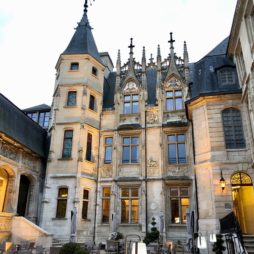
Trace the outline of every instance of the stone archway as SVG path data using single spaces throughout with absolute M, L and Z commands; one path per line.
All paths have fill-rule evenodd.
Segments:
M 231 177 L 232 194 L 234 209 L 235 214 L 240 224 L 241 229 L 243 233 L 248 234 L 254 234 L 254 222 L 253 218 L 254 204 L 254 191 L 253 184 L 252 180 L 250 176 L 244 172 L 235 172 Z
M 7 171 L 1 168 L 0 169 L 0 212 L 3 212 L 4 210 L 5 203 L 7 190 L 8 186 L 9 175 L 8 175 Z
M 30 187 L 31 184 L 29 179 L 27 176 L 23 175 L 21 175 L 20 178 L 19 192 L 18 199 L 17 210 L 17 214 L 20 216 L 25 216 L 26 214 L 28 202 L 28 199 Z

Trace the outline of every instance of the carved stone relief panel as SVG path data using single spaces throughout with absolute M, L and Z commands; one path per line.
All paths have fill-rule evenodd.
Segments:
M 131 93 L 138 92 L 138 87 L 136 83 L 132 81 L 131 81 L 127 83 L 126 84 L 123 90 L 125 93 Z
M 0 146 L 0 154 L 7 158 L 18 162 L 19 158 L 18 153 L 19 155 L 19 153 L 18 149 L 14 148 L 14 147 L 6 143 L 2 142 L 2 144 Z
M 22 161 L 23 165 L 24 165 L 31 169 L 35 170 L 36 168 L 36 161 L 33 157 L 26 153 L 23 153 L 22 156 Z
M 189 175 L 188 170 L 188 168 L 187 167 L 177 166 L 173 168 L 168 168 L 167 173 L 168 176 L 187 176 Z
M 158 112 L 156 111 L 148 111 L 147 114 L 147 123 L 152 124 L 158 123 Z
M 113 174 L 112 173 L 112 167 L 110 166 L 103 166 L 101 172 L 101 177 L 106 178 L 111 178 Z

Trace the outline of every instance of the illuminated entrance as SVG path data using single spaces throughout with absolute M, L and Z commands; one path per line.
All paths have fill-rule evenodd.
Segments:
M 4 169 L 0 169 L 0 212 L 3 212 L 4 210 L 4 206 L 6 194 L 6 192 L 8 184 L 8 174 Z
M 234 207 L 234 211 L 237 218 L 240 224 L 242 233 L 247 234 L 254 234 L 254 222 L 253 218 L 254 206 L 254 192 L 252 180 L 248 174 L 242 172 L 238 172 L 231 176 L 232 195 Z

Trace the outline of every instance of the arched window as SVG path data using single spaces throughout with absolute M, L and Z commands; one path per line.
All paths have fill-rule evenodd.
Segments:
M 68 193 L 68 188 L 66 187 L 61 187 L 60 189 L 59 187 L 58 194 L 57 203 L 56 218 L 65 218 L 66 214 L 67 203 Z
M 242 123 L 241 114 L 239 110 L 234 108 L 229 108 L 222 111 L 222 117 L 224 132 L 225 141 L 225 145 L 227 149 L 236 149 L 245 148 L 245 141 L 243 131 Z

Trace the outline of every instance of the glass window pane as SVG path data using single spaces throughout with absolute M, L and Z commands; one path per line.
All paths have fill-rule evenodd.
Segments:
M 168 137 L 168 141 L 171 142 L 176 142 L 176 135 L 169 135 Z
M 169 163 L 175 164 L 177 163 L 176 156 L 176 144 L 169 144 L 168 147 L 168 159 Z
M 129 189 L 127 188 L 122 188 L 122 195 L 121 193 L 122 197 L 129 197 Z
M 105 144 L 110 145 L 112 145 L 113 138 L 109 137 L 107 138 L 105 138 Z
M 131 223 L 136 224 L 138 223 L 138 219 L 139 207 L 139 200 L 137 199 L 132 199 L 131 202 Z
M 178 224 L 180 223 L 180 219 L 179 204 L 179 199 L 175 198 L 172 198 L 171 201 L 171 222 L 174 223 Z
M 178 144 L 178 163 L 186 163 L 186 155 L 185 148 L 185 144 Z
M 129 201 L 127 200 L 122 200 L 121 203 L 121 222 L 124 223 L 129 223 Z
M 180 188 L 180 196 L 188 196 L 189 192 L 188 194 L 188 189 L 189 188 L 184 187 Z
M 133 146 L 131 149 L 131 162 L 133 163 L 137 163 L 138 161 L 138 147 L 137 146 Z
M 110 193 L 111 189 L 110 187 L 104 187 L 103 190 L 103 197 L 110 197 Z
M 56 218 L 65 218 L 66 212 L 67 203 L 67 199 L 61 199 L 57 201 L 57 205 Z
M 126 145 L 130 144 L 130 138 L 123 138 L 123 144 Z
M 68 92 L 67 105 L 68 106 L 72 106 L 76 105 L 76 91 L 70 91 L 72 92 Z
M 123 146 L 123 151 L 122 162 L 125 163 L 129 163 L 130 161 L 130 147 L 129 146 L 125 146 L 124 148 Z
M 139 97 L 138 95 L 132 95 L 132 100 L 137 101 L 138 101 Z
M 89 197 L 89 191 L 87 190 L 83 190 L 83 199 L 88 199 Z
M 58 197 L 61 198 L 67 198 L 68 194 L 68 188 L 60 188 L 58 193 Z
M 176 110 L 180 110 L 183 109 L 183 102 L 182 98 L 176 98 Z
M 178 188 L 177 187 L 175 188 L 170 188 L 170 196 L 173 197 L 175 196 L 176 198 L 178 195 Z
M 180 142 L 184 142 L 185 140 L 185 135 L 184 134 L 181 134 L 177 135 L 177 141 Z
M 65 132 L 65 136 L 64 134 L 65 138 L 72 138 L 73 132 L 72 130 L 68 130 L 66 131 Z
M 131 196 L 134 197 L 138 197 L 138 188 L 132 188 L 131 191 Z
M 175 90 L 175 96 L 182 96 L 182 91 L 181 90 L 177 90 L 176 92 Z
M 139 103 L 137 102 L 133 102 L 132 105 L 132 113 L 138 113 L 139 111 Z
M 88 216 L 88 201 L 83 201 L 82 212 L 82 219 L 87 219 L 88 218 L 87 214 Z
M 89 109 L 94 110 L 95 108 L 95 97 L 92 95 L 90 95 L 89 105 Z
M 105 157 L 104 161 L 108 163 L 111 163 L 112 161 L 112 147 L 110 146 L 111 147 L 106 147 L 105 150 Z
M 133 144 L 137 145 L 139 142 L 139 138 L 137 137 L 132 137 L 131 140 L 131 144 Z
M 126 95 L 125 97 L 124 95 L 124 101 L 130 101 L 131 97 L 130 95 Z
M 130 114 L 131 112 L 131 104 L 129 102 L 125 102 L 124 105 L 124 113 L 126 114 Z
M 166 109 L 169 110 L 173 110 L 174 109 L 173 100 L 174 99 L 166 99 Z
M 173 97 L 173 91 L 167 91 L 166 94 L 167 97 Z
M 186 223 L 186 211 L 189 206 L 189 198 L 182 198 L 181 201 L 181 205 L 182 219 L 182 223 Z
M 103 223 L 107 223 L 109 222 L 110 206 L 110 200 L 108 199 L 104 199 L 102 205 L 102 221 Z

